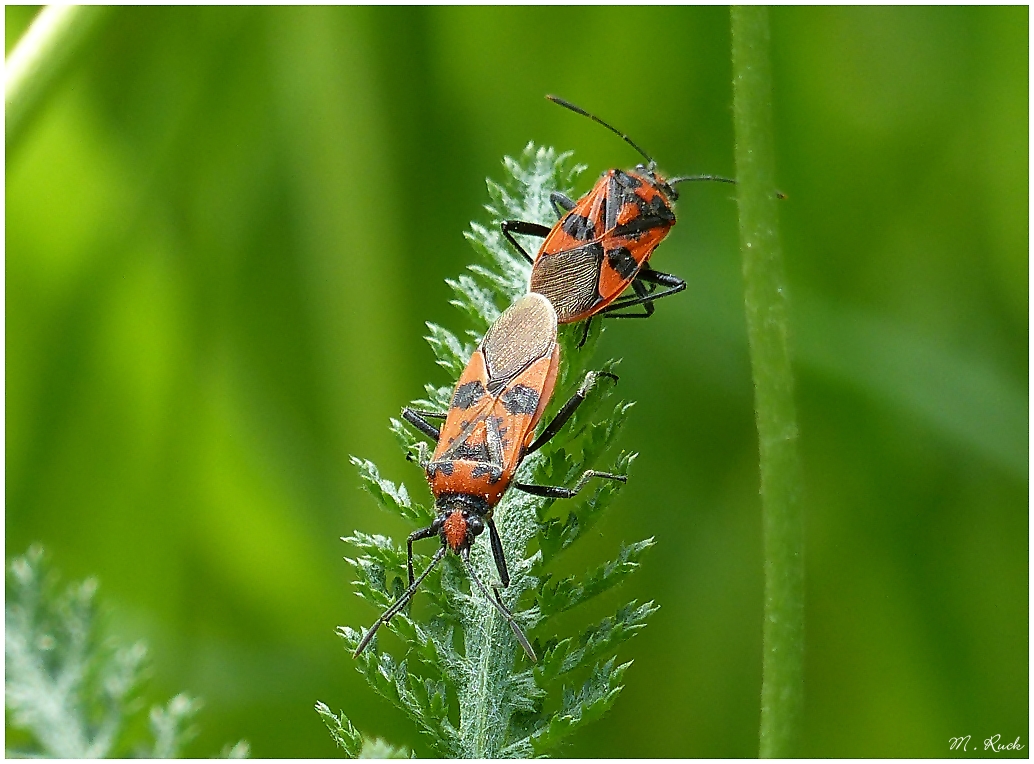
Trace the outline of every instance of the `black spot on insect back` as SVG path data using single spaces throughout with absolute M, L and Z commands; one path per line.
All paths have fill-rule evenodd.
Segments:
M 488 451 L 487 442 L 483 441 L 472 444 L 468 441 L 459 444 L 450 450 L 447 455 L 452 460 L 460 461 L 462 460 L 486 463 L 490 463 L 491 459 Z
M 620 170 L 614 170 L 614 177 L 617 183 L 624 188 L 629 189 L 634 189 L 639 188 L 642 184 L 639 179 L 631 175 Z
M 619 247 L 610 250 L 606 253 L 608 265 L 624 279 L 631 279 L 637 271 L 639 266 L 627 248 L 623 247 Z
M 476 478 L 485 476 L 489 478 L 489 483 L 493 484 L 498 482 L 502 477 L 502 470 L 497 466 L 489 464 L 482 464 L 478 463 L 471 471 L 471 477 Z
M 595 228 L 592 221 L 588 218 L 583 216 L 571 213 L 564 220 L 562 226 L 562 230 L 574 239 L 581 241 L 588 241 L 595 238 Z
M 614 237 L 624 237 L 636 239 L 647 231 L 659 228 L 670 228 L 674 222 L 674 216 L 669 212 L 664 215 L 642 215 L 626 223 L 616 226 L 613 231 Z
M 450 477 L 454 471 L 454 465 L 449 461 L 436 461 L 428 463 L 426 470 L 428 478 L 433 478 L 439 473 Z
M 452 402 L 452 407 L 462 409 L 468 409 L 475 405 L 485 394 L 485 388 L 479 380 L 475 380 L 459 386 L 454 395 Z
M 671 208 L 661 194 L 657 194 L 652 200 L 646 201 L 637 196 L 637 200 L 640 211 L 643 216 L 649 218 L 656 218 L 670 225 L 674 225 L 676 218 Z
M 507 412 L 514 414 L 534 414 L 538 407 L 540 397 L 537 391 L 527 386 L 518 384 L 508 389 L 500 399 Z

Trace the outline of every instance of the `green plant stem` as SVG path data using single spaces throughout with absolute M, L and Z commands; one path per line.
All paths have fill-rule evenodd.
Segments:
M 743 265 L 747 327 L 754 384 L 756 420 L 758 429 L 765 565 L 765 588 L 760 736 L 760 757 L 784 757 L 796 755 L 803 702 L 803 661 L 804 613 L 802 483 L 797 446 L 798 436 L 788 340 L 787 294 L 779 239 L 772 121 L 768 15 L 765 7 L 734 7 L 731 12 L 734 100 L 740 236 Z
M 5 147 L 9 150 L 20 135 L 32 114 L 58 82 L 90 38 L 109 9 L 99 6 L 52 5 L 44 7 L 5 60 Z

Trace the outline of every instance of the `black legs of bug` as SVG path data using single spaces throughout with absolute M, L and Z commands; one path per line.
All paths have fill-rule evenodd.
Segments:
M 441 523 L 436 520 L 432 525 L 414 532 L 407 538 L 407 567 L 409 584 L 412 586 L 414 582 L 413 559 L 413 542 L 439 535 Z
M 599 377 L 606 377 L 617 383 L 618 377 L 611 372 L 601 371 L 599 372 L 588 372 L 582 384 L 576 392 L 565 404 L 553 419 L 525 452 L 525 456 L 537 450 L 550 441 L 567 422 L 585 399 Z M 628 479 L 624 476 L 587 469 L 573 488 L 527 484 L 515 482 L 511 485 L 528 494 L 550 498 L 570 498 L 576 495 L 590 479 L 597 477 L 624 482 Z
M 596 372 L 590 371 L 586 375 L 581 386 L 544 429 L 539 436 L 524 452 L 525 457 L 540 448 L 552 439 L 556 434 L 566 423 L 585 399 L 599 377 L 607 377 L 616 383 L 619 379 L 615 374 L 605 371 Z
M 576 347 L 580 349 L 584 346 L 588 339 L 592 323 L 593 316 L 591 316 L 585 320 L 583 326 L 583 330 L 581 338 Z
M 413 409 L 409 407 L 405 407 L 402 411 L 402 417 L 419 431 L 430 438 L 436 443 L 440 436 L 440 430 L 425 419 L 425 417 L 429 417 L 439 419 L 445 419 L 447 415 L 443 413 Z
M 489 532 L 490 543 L 494 559 L 500 578 L 502 586 L 505 588 L 509 587 L 510 580 L 502 544 L 494 522 L 491 518 L 487 518 L 486 522 Z
M 432 525 L 414 532 L 407 538 L 407 568 L 409 585 L 407 589 L 399 598 L 378 620 L 370 629 L 357 648 L 354 654 L 355 658 L 365 649 L 379 627 L 390 620 L 402 610 L 411 598 L 420 584 L 437 564 L 445 555 L 447 548 L 443 545 L 433 557 L 431 562 L 418 578 L 414 578 L 413 561 L 413 542 L 439 535 L 441 523 L 437 519 Z
M 500 227 L 502 234 L 517 252 L 523 256 L 529 263 L 534 263 L 534 259 L 517 241 L 513 236 L 514 233 L 546 238 L 551 230 L 549 226 L 517 220 L 507 220 L 501 222 Z M 575 207 L 576 203 L 565 195 L 559 192 L 551 192 L 550 200 L 558 219 Z
M 502 234 L 518 253 L 522 255 L 529 263 L 533 263 L 534 259 L 517 241 L 513 236 L 514 233 L 535 236 L 544 238 L 550 233 L 550 227 L 529 222 L 514 220 L 505 220 L 500 225 Z
M 431 424 L 425 417 L 444 419 L 448 416 L 444 413 L 422 410 L 404 407 L 402 411 L 402 417 L 415 428 L 434 442 L 438 442 L 440 435 L 440 429 Z M 419 442 L 417 456 L 411 451 L 407 452 L 406 459 L 410 461 L 418 461 L 421 467 L 427 467 L 426 458 L 425 444 Z
M 560 192 L 552 192 L 550 195 L 550 200 L 558 219 L 575 208 L 576 202 Z
M 655 301 L 682 291 L 686 288 L 686 281 L 676 276 L 651 269 L 645 264 L 640 270 L 631 284 L 637 296 L 624 298 L 617 300 L 599 312 L 601 316 L 608 318 L 646 318 L 653 314 Z M 644 312 L 640 313 L 619 313 L 613 312 L 642 304 Z M 664 287 L 663 291 L 658 291 L 658 287 Z
M 605 318 L 649 318 L 655 311 L 654 301 L 682 291 L 686 288 L 686 282 L 677 276 L 653 270 L 645 263 L 631 283 L 636 296 L 619 299 L 599 311 L 598 315 Z M 584 323 L 583 333 L 576 347 L 581 348 L 587 341 L 594 316 L 590 316 Z M 614 312 L 627 308 L 640 305 L 644 308 L 642 313 L 620 313 Z M 658 291 L 658 287 L 665 287 L 662 291 Z
M 562 498 L 572 498 L 577 495 L 589 480 L 595 477 L 618 481 L 624 483 L 628 480 L 626 476 L 592 470 L 587 470 L 582 475 L 577 484 L 571 489 L 558 486 L 546 486 L 526 484 L 514 482 L 514 487 L 524 492 L 532 495 L 555 499 Z
M 537 658 L 531 645 L 509 610 L 503 603 L 497 589 L 493 598 L 479 578 L 469 560 L 469 548 L 464 548 L 460 553 L 471 579 L 502 616 L 506 619 L 522 647 L 530 659 L 535 662 Z
M 411 583 L 407 589 L 392 606 L 387 609 L 373 625 L 359 644 L 352 657 L 357 657 L 365 649 L 380 626 L 388 622 L 404 608 L 419 586 L 432 570 L 443 558 L 448 548 L 443 545 L 435 554 L 427 567 L 418 578 L 412 581 L 411 557 L 410 561 L 410 569 Z
M 379 628 L 387 623 L 405 607 L 419 586 L 446 554 L 448 547 L 444 544 L 439 548 L 428 565 L 418 578 L 414 576 L 413 563 L 413 542 L 440 535 L 441 521 L 437 520 L 429 526 L 416 531 L 407 538 L 407 566 L 409 585 L 405 592 L 385 611 L 369 630 L 356 648 L 353 657 L 357 657 L 368 645 Z M 536 656 L 529 642 L 510 611 L 503 603 L 497 586 L 493 584 L 494 599 L 480 580 L 469 561 L 469 546 L 461 548 L 460 553 L 471 579 L 493 605 L 509 623 L 522 647 L 532 661 L 537 661 Z M 489 530 L 490 542 L 494 559 L 503 587 L 509 587 L 510 579 L 500 537 L 493 521 L 490 517 L 485 519 Z

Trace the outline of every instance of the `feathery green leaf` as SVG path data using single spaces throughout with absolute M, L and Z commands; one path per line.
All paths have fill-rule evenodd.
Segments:
M 151 707 L 149 715 L 152 743 L 129 736 L 130 722 L 145 710 L 141 693 L 146 672 L 146 648 L 142 641 L 126 646 L 106 636 L 98 625 L 97 582 L 92 579 L 60 587 L 57 575 L 48 568 L 42 547 L 34 546 L 7 564 L 5 615 L 5 700 L 8 743 L 17 738 L 20 748 L 4 752 L 10 757 L 101 758 L 132 755 L 154 758 L 175 758 L 196 733 L 192 723 L 202 703 L 181 693 L 164 705 Z M 243 741 L 223 750 L 224 757 L 240 758 L 248 756 L 248 745 Z

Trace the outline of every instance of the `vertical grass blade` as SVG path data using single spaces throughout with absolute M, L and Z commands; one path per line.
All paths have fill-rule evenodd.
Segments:
M 734 101 L 740 237 L 744 277 L 747 326 L 755 393 L 756 424 L 758 429 L 765 565 L 764 644 L 759 753 L 763 757 L 788 757 L 796 754 L 803 702 L 803 530 L 801 474 L 797 445 L 799 435 L 793 396 L 793 380 L 788 343 L 787 296 L 778 225 L 772 119 L 768 13 L 765 7 L 734 7 L 731 12 Z
M 52 5 L 42 9 L 5 61 L 5 147 L 9 150 L 22 131 L 32 113 L 42 102 L 89 39 L 108 9 L 98 6 Z

